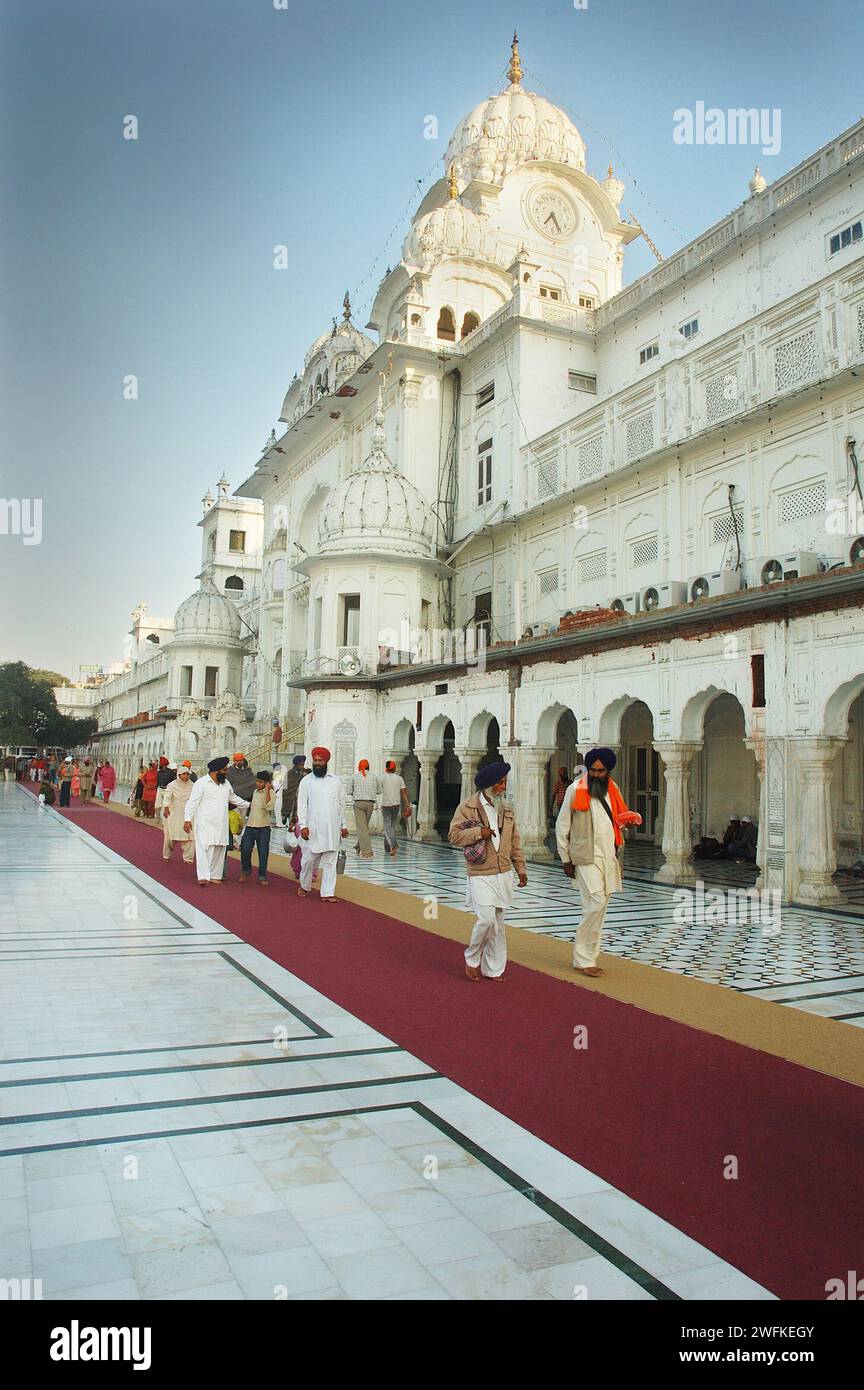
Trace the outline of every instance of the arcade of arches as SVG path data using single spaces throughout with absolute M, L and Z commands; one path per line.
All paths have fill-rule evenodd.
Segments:
M 629 805 L 642 815 L 643 826 L 630 834 L 631 855 L 642 869 L 654 869 L 657 881 L 687 885 L 706 875 L 706 862 L 693 856 L 693 848 L 704 839 L 720 841 L 731 819 L 749 817 L 757 829 L 755 861 L 741 860 L 740 879 L 783 891 L 793 869 L 791 898 L 816 905 L 842 904 L 851 891 L 850 905 L 864 909 L 864 891 L 855 899 L 857 880 L 851 869 L 864 863 L 864 677 L 859 690 L 839 694 L 831 737 L 772 740 L 759 731 L 747 732 L 744 708 L 733 694 L 712 688 L 689 701 L 678 740 L 657 740 L 652 711 L 643 701 L 625 695 L 602 714 L 593 743 L 613 747 L 618 760 L 615 776 Z M 553 789 L 561 767 L 570 775 L 587 748 L 581 745 L 575 712 L 557 705 L 540 718 L 538 747 L 501 748 L 499 721 L 486 710 L 471 723 L 467 744 L 458 746 L 455 721 L 442 715 L 432 720 L 421 746 L 409 721 L 403 720 L 396 732 L 394 755 L 418 814 L 415 839 L 434 842 L 445 837 L 456 805 L 473 791 L 477 768 L 500 756 L 513 763 L 510 788 L 528 858 L 548 861 L 555 858 Z M 772 780 L 770 801 L 765 781 Z

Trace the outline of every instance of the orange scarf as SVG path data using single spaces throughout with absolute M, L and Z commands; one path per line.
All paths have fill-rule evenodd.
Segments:
M 623 843 L 623 834 L 618 822 L 619 815 L 627 812 L 628 808 L 617 785 L 610 777 L 608 785 L 608 798 L 613 820 L 614 837 L 616 848 Z M 583 777 L 578 784 L 571 804 L 574 811 L 589 811 L 591 798 L 587 783 L 587 778 Z

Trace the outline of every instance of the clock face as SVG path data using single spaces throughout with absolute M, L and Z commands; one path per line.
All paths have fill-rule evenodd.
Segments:
M 561 240 L 569 236 L 574 230 L 577 224 L 577 215 L 574 206 L 566 196 L 557 189 L 549 187 L 542 187 L 533 191 L 529 196 L 527 207 L 529 217 L 534 226 L 544 235 L 553 240 Z

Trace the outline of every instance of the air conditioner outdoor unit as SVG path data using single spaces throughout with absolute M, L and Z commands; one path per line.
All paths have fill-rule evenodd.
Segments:
M 853 542 L 850 548 L 849 557 L 850 563 L 854 565 L 864 562 L 864 536 L 859 536 Z
M 737 571 L 723 570 L 698 576 L 688 581 L 688 593 L 690 601 L 736 592 L 740 590 L 741 584 L 740 576 Z
M 532 624 L 526 627 L 522 635 L 522 640 L 527 640 L 533 638 L 550 634 L 557 631 L 557 624 L 546 621 Z
M 766 561 L 761 570 L 761 583 L 766 585 L 800 577 L 818 574 L 820 568 L 817 556 L 810 552 L 797 552 L 795 553 L 773 557 Z
M 641 593 L 640 603 L 642 611 L 653 611 L 660 608 L 676 606 L 687 602 L 688 592 L 687 585 L 681 581 L 670 581 L 647 587 Z
M 621 596 L 615 597 L 611 602 L 610 606 L 611 610 L 617 613 L 622 613 L 637 614 L 640 610 L 640 601 L 641 595 L 639 591 Z

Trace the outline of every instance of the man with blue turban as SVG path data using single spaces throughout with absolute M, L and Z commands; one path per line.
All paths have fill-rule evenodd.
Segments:
M 575 781 L 565 794 L 556 823 L 557 847 L 566 875 L 575 880 L 581 895 L 582 918 L 574 939 L 574 970 L 593 978 L 603 975 L 598 963 L 603 925 L 611 895 L 622 888 L 620 857 L 623 846 L 623 827 L 641 824 L 641 815 L 628 809 L 617 785 L 610 777 L 618 759 L 610 748 L 598 746 L 585 755 L 586 773 Z
M 513 902 L 514 870 L 520 887 L 527 885 L 526 865 L 513 809 L 502 800 L 511 764 L 497 760 L 483 768 L 475 776 L 477 792 L 459 805 L 450 825 L 449 842 L 463 850 L 467 869 L 469 897 L 476 919 L 469 945 L 465 952 L 466 974 L 472 982 L 487 978 L 499 981 L 503 979 L 507 958 L 505 913 Z

